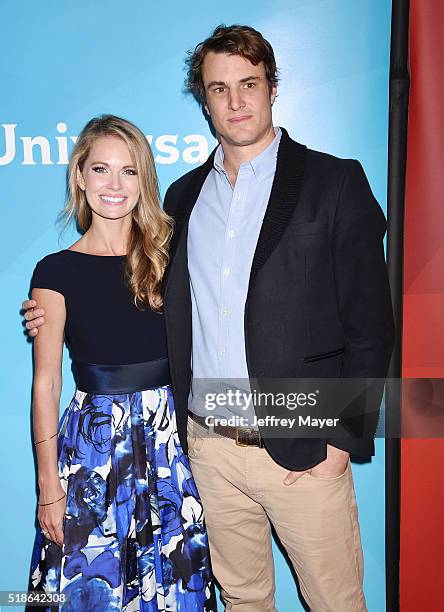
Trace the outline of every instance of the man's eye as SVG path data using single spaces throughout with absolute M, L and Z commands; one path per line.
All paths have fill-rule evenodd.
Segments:
M 226 88 L 221 87 L 215 88 L 214 92 L 215 91 L 217 93 L 221 93 L 226 90 L 224 89 Z
M 246 88 L 250 89 L 255 87 L 255 83 L 251 82 L 247 83 L 245 85 Z
M 106 168 L 103 166 L 96 166 L 91 169 L 95 172 L 100 173 L 106 172 Z

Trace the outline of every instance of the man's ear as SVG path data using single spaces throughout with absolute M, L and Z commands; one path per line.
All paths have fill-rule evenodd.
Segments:
M 77 168 L 77 183 L 81 190 L 84 191 L 85 189 L 86 188 L 84 178 L 78 166 Z
M 273 105 L 277 96 L 277 86 L 275 85 L 273 85 L 270 92 L 270 99 L 271 105 Z
M 210 113 L 209 109 L 207 104 L 205 102 L 204 107 L 204 109 L 207 115 L 210 116 L 211 116 Z

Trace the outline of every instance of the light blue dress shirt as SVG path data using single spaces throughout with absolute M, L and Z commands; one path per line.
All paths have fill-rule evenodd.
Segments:
M 213 167 L 205 181 L 190 217 L 188 235 L 188 263 L 192 304 L 192 364 L 193 380 L 190 398 L 190 409 L 201 416 L 214 415 L 225 417 L 235 414 L 252 417 L 253 409 L 237 406 L 218 407 L 209 411 L 203 404 L 203 390 L 224 391 L 227 386 L 224 382 L 242 389 L 249 389 L 244 330 L 244 309 L 248 290 L 251 267 L 260 231 L 270 195 L 276 167 L 277 153 L 281 136 L 281 128 L 275 128 L 275 138 L 265 150 L 252 160 L 241 164 L 234 188 L 230 183 L 224 164 L 224 153 L 220 144 L 216 150 Z

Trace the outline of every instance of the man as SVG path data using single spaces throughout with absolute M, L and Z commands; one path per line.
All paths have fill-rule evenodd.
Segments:
M 205 164 L 172 183 L 165 197 L 165 210 L 175 218 L 170 264 L 164 282 L 165 309 L 170 365 L 180 439 L 188 449 L 192 469 L 205 509 L 214 573 L 221 585 L 226 609 L 241 612 L 274 611 L 274 579 L 270 529 L 271 521 L 297 573 L 302 593 L 313 612 L 346 612 L 367 610 L 362 589 L 363 568 L 359 529 L 349 453 L 371 457 L 379 404 L 367 406 L 354 424 L 355 436 L 337 438 L 263 437 L 259 429 L 219 425 L 209 428 L 201 398 L 199 381 L 245 381 L 268 378 L 384 378 L 393 343 L 393 323 L 383 248 L 386 220 L 370 189 L 360 164 L 313 151 L 291 140 L 286 131 L 272 126 L 272 108 L 277 92 L 277 70 L 272 48 L 259 32 L 248 26 L 219 27 L 189 56 L 188 86 L 204 108 L 221 143 Z M 40 325 L 42 312 L 28 312 L 29 327 Z M 230 411 L 238 417 L 245 406 Z M 218 408 L 217 415 L 226 416 L 228 411 Z

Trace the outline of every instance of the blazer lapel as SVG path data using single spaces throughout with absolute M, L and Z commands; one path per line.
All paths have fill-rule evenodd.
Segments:
M 215 150 L 213 150 L 206 162 L 196 170 L 196 172 L 180 196 L 180 201 L 177 206 L 174 222 L 174 227 L 169 249 L 169 263 L 165 272 L 163 281 L 164 291 L 166 291 L 171 270 L 172 269 L 182 235 L 185 234 L 185 240 L 187 231 L 184 231 L 187 226 L 192 211 L 205 181 L 213 165 Z
M 256 247 L 250 275 L 250 284 L 277 246 L 292 216 L 301 192 L 306 161 L 307 147 L 292 140 L 285 129 L 281 128 L 282 136 L 278 151 L 276 170 L 271 193 Z

